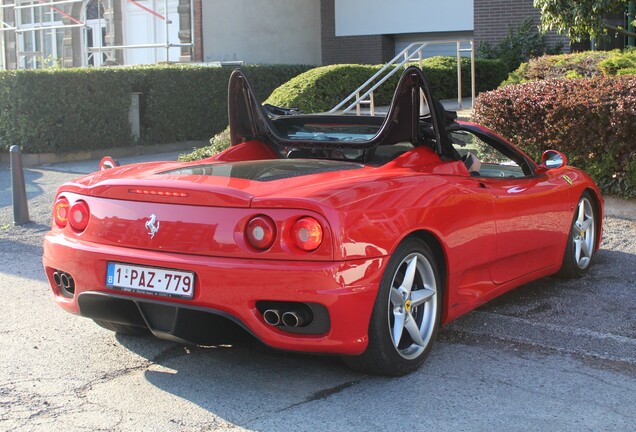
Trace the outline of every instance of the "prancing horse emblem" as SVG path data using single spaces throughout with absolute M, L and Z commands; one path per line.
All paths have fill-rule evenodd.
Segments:
M 154 238 L 155 234 L 159 231 L 160 226 L 160 222 L 156 220 L 158 219 L 157 218 L 155 214 L 151 214 L 150 219 L 145 223 L 145 227 L 149 230 L 148 234 L 150 235 L 151 239 Z

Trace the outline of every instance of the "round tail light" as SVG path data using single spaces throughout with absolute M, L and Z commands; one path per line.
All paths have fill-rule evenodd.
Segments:
M 69 203 L 67 199 L 62 196 L 55 201 L 53 211 L 53 219 L 55 223 L 59 228 L 65 228 L 68 222 L 69 208 Z
M 293 239 L 296 246 L 305 251 L 312 251 L 318 248 L 322 242 L 323 236 L 323 231 L 322 227 L 318 221 L 311 217 L 303 217 L 294 224 L 292 231 Z
M 71 227 L 77 231 L 83 231 L 87 227 L 89 220 L 90 216 L 90 212 L 87 204 L 83 201 L 78 201 L 72 205 L 70 209 L 68 219 Z
M 261 215 L 255 217 L 248 222 L 246 229 L 246 236 L 249 243 L 255 248 L 259 250 L 265 250 L 273 245 L 276 235 L 276 226 L 272 219 L 266 216 Z

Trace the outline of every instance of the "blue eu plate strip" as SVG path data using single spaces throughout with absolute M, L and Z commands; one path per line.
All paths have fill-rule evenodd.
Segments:
M 115 264 L 111 262 L 109 262 L 107 267 L 106 282 L 106 286 L 111 287 L 113 286 L 114 280 Z

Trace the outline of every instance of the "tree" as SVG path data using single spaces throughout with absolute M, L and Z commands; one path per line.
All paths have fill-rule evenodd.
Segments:
M 607 15 L 618 13 L 624 13 L 633 0 L 534 0 L 534 6 L 541 10 L 541 27 L 545 30 L 555 29 L 561 33 L 565 32 L 571 40 L 578 41 L 592 37 L 604 36 L 609 29 L 625 36 L 636 37 L 636 33 L 610 25 L 606 21 Z M 630 19 L 635 19 L 632 15 Z
M 562 52 L 563 44 L 559 42 L 552 46 L 547 45 L 544 33 L 538 32 L 532 17 L 528 17 L 516 28 L 509 27 L 507 37 L 499 41 L 495 46 L 487 42 L 482 42 L 479 47 L 478 51 L 481 57 L 489 59 L 499 59 L 505 64 L 509 72 L 516 70 L 522 62 L 526 62 L 532 57 L 538 57 L 545 54 L 557 54 Z

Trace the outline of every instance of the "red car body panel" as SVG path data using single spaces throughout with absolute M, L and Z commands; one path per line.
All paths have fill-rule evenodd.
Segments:
M 152 163 L 124 166 L 91 174 L 61 186 L 57 192 L 72 204 L 80 199 L 90 207 L 90 219 L 84 232 L 54 224 L 45 238 L 43 262 L 57 304 L 72 314 L 82 314 L 79 298 L 84 294 L 202 310 L 234 320 L 269 346 L 283 349 L 353 355 L 362 353 L 367 346 L 369 321 L 383 271 L 393 251 L 406 238 L 414 235 L 434 240 L 443 256 L 444 283 L 442 323 L 448 322 L 515 287 L 560 270 L 575 207 L 583 191 L 592 192 L 602 221 L 602 200 L 598 189 L 587 175 L 569 166 L 548 170 L 531 163 L 535 175 L 516 178 L 471 177 L 462 160 L 446 160 L 429 147 L 419 146 L 378 167 L 362 164 L 355 169 L 330 171 L 265 181 L 178 171 L 186 168 L 242 161 L 272 160 L 281 157 L 268 145 L 255 139 L 237 145 L 205 161 Z M 106 288 L 106 263 L 115 262 L 195 272 L 194 298 L 174 298 Z M 256 304 L 260 301 L 308 302 L 322 305 L 328 313 L 329 329 L 321 334 L 290 333 L 267 324 Z M 251 247 L 245 236 L 247 222 L 257 215 L 266 215 L 276 224 L 276 242 L 264 252 Z M 298 248 L 291 237 L 292 225 L 304 216 L 319 221 L 325 237 L 318 248 L 308 252 Z M 62 291 L 53 278 L 58 270 L 72 275 L 75 292 L 70 296 Z M 151 236 L 145 223 L 152 213 L 162 225 Z M 463 129 L 493 134 L 477 125 L 458 122 Z M 159 325 L 151 330 L 160 337 L 163 331 Z M 504 142 L 518 154 L 528 157 L 511 144 Z

